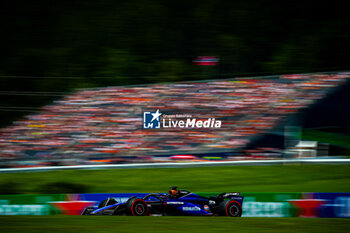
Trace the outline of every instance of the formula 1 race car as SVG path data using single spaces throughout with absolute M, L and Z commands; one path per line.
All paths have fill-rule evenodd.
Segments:
M 217 196 L 205 197 L 196 194 L 185 190 L 177 190 L 177 187 L 172 187 L 168 195 L 160 193 L 155 193 L 149 194 L 142 198 L 134 197 L 129 198 L 126 202 L 118 202 L 113 198 L 109 198 L 100 202 L 98 207 L 87 207 L 82 213 L 82 215 L 121 215 L 142 216 L 155 215 L 162 216 L 166 215 L 170 216 L 185 215 L 210 216 L 214 215 L 219 216 L 241 217 L 242 213 L 242 206 L 244 197 L 239 195 L 241 193 L 222 193 Z

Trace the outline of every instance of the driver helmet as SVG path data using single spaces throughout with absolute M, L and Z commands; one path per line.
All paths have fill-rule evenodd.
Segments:
M 178 196 L 179 195 L 179 191 L 178 191 L 176 186 L 172 187 L 171 186 L 169 193 L 169 195 L 174 196 Z

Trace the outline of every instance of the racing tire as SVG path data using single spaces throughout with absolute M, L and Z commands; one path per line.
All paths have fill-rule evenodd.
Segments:
M 219 214 L 224 216 L 235 217 L 241 217 L 242 213 L 242 208 L 238 201 L 232 200 L 225 200 L 218 205 Z
M 147 216 L 149 211 L 147 204 L 143 199 L 137 198 L 131 198 L 127 201 L 126 206 L 126 213 L 127 215 L 136 216 Z

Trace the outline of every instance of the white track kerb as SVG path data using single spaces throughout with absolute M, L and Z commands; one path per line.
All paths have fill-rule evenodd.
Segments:
M 63 166 L 51 166 L 43 167 L 21 168 L 4 168 L 0 169 L 0 173 L 23 172 L 47 171 L 54 170 L 79 169 L 101 169 L 128 168 L 155 168 L 188 167 L 202 167 L 219 166 L 252 165 L 267 165 L 290 164 L 333 164 L 350 163 L 350 159 L 290 159 L 286 160 L 282 159 L 283 160 L 250 160 L 236 161 L 214 162 L 188 162 L 180 163 L 182 162 L 174 163 L 176 162 L 164 163 L 149 163 L 127 164 L 117 164 L 95 165 L 85 165 Z

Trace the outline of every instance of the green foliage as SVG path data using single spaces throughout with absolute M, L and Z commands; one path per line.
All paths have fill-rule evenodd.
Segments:
M 302 139 L 305 140 L 311 140 L 320 142 L 327 143 L 334 145 L 342 146 L 343 147 L 350 148 L 350 136 L 346 135 L 347 134 L 336 133 L 332 133 L 318 130 L 310 129 L 303 129 Z
M 19 185 L 17 182 L 9 180 L 6 181 L 2 183 L 0 183 L 0 192 L 1 196 L 3 194 L 17 194 L 19 193 L 18 189 Z
M 51 194 L 66 193 L 84 193 L 88 192 L 88 188 L 87 185 L 62 181 L 56 181 L 58 182 L 53 182 L 41 185 L 38 189 L 38 192 L 41 193 Z
M 342 14 L 342 6 L 324 5 L 316 1 L 309 1 L 301 4 L 296 2 L 268 2 L 263 4 L 256 1 L 179 1 L 174 3 L 155 0 L 149 1 L 80 1 L 61 1 L 52 5 L 44 1 L 40 4 L 31 4 L 23 0 L 19 0 L 6 6 L 0 20 L 7 25 L 3 33 L 9 39 L 0 45 L 3 49 L 1 55 L 0 73 L 5 75 L 54 76 L 74 76 L 87 78 L 96 76 L 122 78 L 136 75 L 143 76 L 159 76 L 168 81 L 172 81 L 174 77 L 173 73 L 182 74 L 184 65 L 191 66 L 191 60 L 199 55 L 218 55 L 222 60 L 219 70 L 224 73 L 253 72 L 285 73 L 297 70 L 316 71 L 321 69 L 348 68 L 349 48 L 347 41 L 349 34 L 347 27 L 348 14 Z M 162 61 L 166 62 L 172 74 L 163 76 L 164 70 L 157 69 Z M 136 79 L 129 79 L 128 84 L 138 83 Z M 148 67 L 154 67 L 150 74 Z M 18 13 L 18 5 L 22 10 Z M 142 82 L 152 81 L 147 79 Z M 334 17 L 322 17 L 325 15 Z
M 40 0 L 36 4 L 23 0 L 17 0 L 5 5 L 1 8 L 0 21 L 3 25 L 0 42 L 0 76 L 32 76 L 26 79 L 0 77 L 1 91 L 57 91 L 68 92 L 76 88 L 189 80 L 216 78 L 231 78 L 238 74 L 274 74 L 278 73 L 323 71 L 349 68 L 350 53 L 349 36 L 349 15 L 345 8 L 337 4 L 324 4 L 314 0 L 301 2 L 239 0 L 235 1 L 187 1 L 181 0 L 176 2 L 155 0 L 147 1 L 114 1 L 106 0 L 94 1 L 90 0 L 62 1 L 53 2 Z M 25 101 L 23 96 L 2 95 L 0 106 L 40 106 L 52 101 L 56 97 L 38 96 L 28 96 Z M 221 58 L 218 67 L 195 67 L 192 63 L 193 58 L 203 55 L 213 55 Z M 2 124 L 7 124 L 8 120 L 22 115 L 26 112 L 2 113 Z M 61 77 L 38 79 L 37 77 Z

